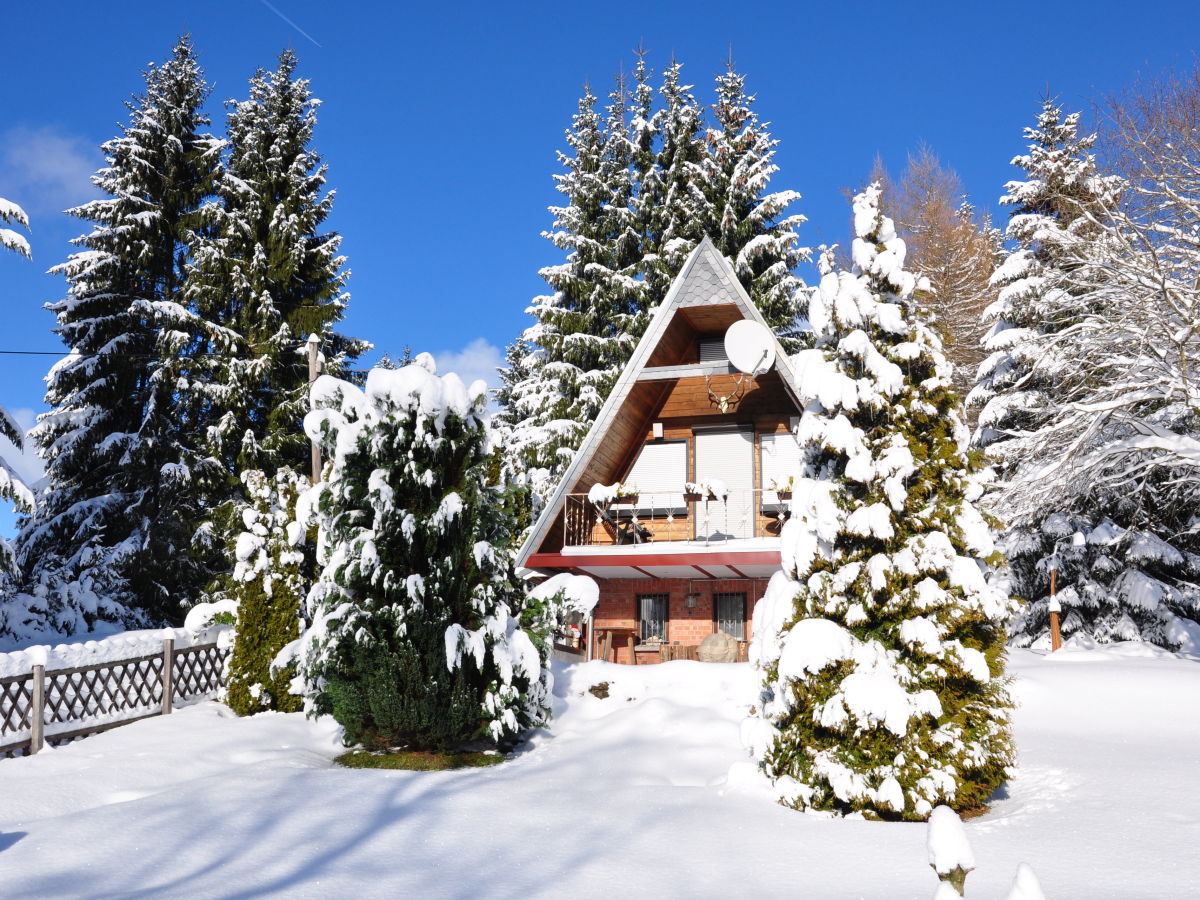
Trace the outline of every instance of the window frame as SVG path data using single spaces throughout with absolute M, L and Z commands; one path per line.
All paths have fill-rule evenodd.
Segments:
M 653 618 L 648 621 L 661 621 L 661 632 L 657 635 L 664 643 L 668 640 L 669 614 L 669 605 L 670 597 L 669 593 L 657 592 L 636 595 L 639 642 L 645 642 L 655 635 L 651 633 L 647 633 L 646 624 L 648 620 L 644 614 L 644 602 L 649 600 L 652 604 L 651 613 L 661 610 L 661 619 Z
M 713 622 L 714 632 L 724 632 L 739 641 L 746 641 L 746 621 L 748 594 L 744 591 L 723 591 L 712 593 Z M 736 620 L 738 624 L 738 633 L 736 634 L 722 628 L 722 621 L 734 621 L 727 618 L 723 620 L 721 614 L 721 605 L 723 601 L 735 601 L 740 603 L 740 618 Z

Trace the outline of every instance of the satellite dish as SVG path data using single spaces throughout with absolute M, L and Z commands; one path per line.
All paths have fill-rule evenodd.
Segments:
M 759 375 L 771 370 L 775 362 L 775 339 L 766 327 L 752 320 L 740 320 L 729 327 L 725 334 L 724 345 L 727 357 L 734 367 L 741 372 L 754 376 Z

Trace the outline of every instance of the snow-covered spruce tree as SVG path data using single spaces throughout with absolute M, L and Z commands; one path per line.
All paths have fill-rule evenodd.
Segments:
M 793 270 L 810 255 L 808 249 L 801 247 L 795 229 L 806 220 L 801 214 L 785 215 L 787 208 L 801 196 L 793 190 L 768 192 L 769 182 L 778 169 L 773 160 L 778 144 L 752 107 L 756 97 L 745 93 L 745 76 L 736 71 L 730 59 L 723 74 L 716 79 L 716 101 L 712 107 L 715 125 L 705 130 L 704 153 L 689 189 L 690 214 L 723 254 L 733 261 L 735 272 L 769 325 L 778 333 L 786 349 L 793 352 L 802 345 L 796 317 L 804 314 L 805 285 Z
M 1098 641 L 1143 640 L 1172 649 L 1200 650 L 1200 478 L 1200 346 L 1195 325 L 1200 319 L 1200 253 L 1193 228 L 1200 217 L 1200 132 L 1197 128 L 1197 83 L 1168 80 L 1150 88 L 1147 103 L 1114 104 L 1112 120 L 1124 181 L 1119 203 L 1088 204 L 1075 210 L 1082 219 L 1062 240 L 1060 269 L 1068 274 L 1067 291 L 1077 298 L 1078 320 L 1046 336 L 1035 374 L 1055 378 L 1060 402 L 1046 422 L 1021 438 L 1026 449 L 1020 468 L 1003 493 L 1001 512 L 1040 537 L 1027 551 L 1015 554 L 1014 567 L 1029 580 L 1046 578 L 1048 548 L 1059 546 L 1058 587 L 1065 635 L 1087 635 Z M 1025 607 L 1013 625 L 1014 643 L 1025 645 L 1047 634 L 1048 603 L 1044 594 Z M 1024 516 L 1059 504 L 1070 502 L 1065 512 L 1036 519 Z
M 194 454 L 185 442 L 187 412 L 180 407 L 189 335 L 196 330 L 182 297 L 187 238 L 218 171 L 221 142 L 199 130 L 208 123 L 201 109 L 207 90 L 190 38 L 183 36 L 165 63 L 146 70 L 144 93 L 128 102 L 129 121 L 120 135 L 102 146 L 108 163 L 92 180 L 108 196 L 70 211 L 94 226 L 74 243 L 83 248 L 56 269 L 71 284 L 66 298 L 47 306 L 57 315 L 56 331 L 70 351 L 47 375 L 47 412 L 31 434 L 46 464 L 46 483 L 32 515 L 22 521 L 17 542 L 18 559 L 24 571 L 27 608 L 48 630 L 71 634 L 89 630 L 98 619 L 132 625 L 174 620 L 195 600 L 209 573 L 205 562 L 189 552 L 192 533 L 204 512 L 194 481 Z
M 236 561 L 230 593 L 237 604 L 237 629 L 229 666 L 227 705 L 241 716 L 269 710 L 293 712 L 302 709 L 302 699 L 288 691 L 293 672 L 271 669 L 271 664 L 282 649 L 301 635 L 301 607 L 309 582 L 305 568 L 305 527 L 295 519 L 297 497 L 310 486 L 307 479 L 284 466 L 271 479 L 260 470 L 248 470 L 242 477 L 251 505 L 242 510 L 243 527 L 236 544 Z
M 7 461 L 0 457 L 0 499 L 16 502 L 19 507 L 27 509 L 32 506 L 32 494 Z M 32 259 L 30 247 L 26 238 L 17 231 L 0 227 L 0 247 L 6 248 L 28 259 Z M 0 405 L 0 434 L 10 440 L 19 450 L 24 444 L 23 430 L 4 407 Z M 0 197 L 0 222 L 19 225 L 29 228 L 29 220 L 23 209 L 15 203 Z M 9 557 L 8 544 L 0 537 L 0 571 L 6 570 L 5 562 Z
M 297 57 L 290 50 L 282 53 L 275 72 L 258 71 L 250 81 L 249 99 L 231 103 L 227 123 L 229 157 L 218 185 L 218 198 L 204 207 L 207 229 L 197 234 L 186 293 L 208 331 L 198 337 L 204 349 L 216 352 L 201 355 L 190 386 L 200 413 L 197 437 L 217 464 L 205 490 L 215 515 L 199 529 L 202 541 L 214 540 L 231 554 L 242 528 L 243 511 L 257 507 L 239 474 L 260 469 L 270 481 L 277 471 L 307 469 L 310 451 L 301 424 L 307 408 L 308 369 L 305 341 L 311 333 L 320 336 L 326 371 L 337 375 L 365 346 L 334 331 L 346 308 L 344 257 L 338 254 L 341 236 L 321 229 L 333 205 L 333 192 L 323 193 L 327 169 L 311 146 L 319 101 L 311 95 L 308 81 L 296 76 Z M 225 577 L 209 587 L 210 595 L 220 594 Z
M 307 433 L 322 443 L 328 461 L 322 481 L 301 502 L 315 514 L 322 572 L 307 601 L 312 624 L 301 644 L 300 669 L 311 712 L 333 715 L 345 728 L 347 741 L 373 748 L 452 749 L 477 741 L 506 744 L 546 717 L 549 681 L 546 659 L 518 623 L 525 594 L 514 573 L 509 548 L 492 543 L 503 508 L 486 482 L 485 385 L 477 381 L 468 390 L 455 375 L 436 376 L 431 356 L 422 353 L 414 364 L 398 370 L 371 370 L 364 390 L 325 375 L 313 387 L 314 410 L 306 418 Z
M 702 223 L 693 216 L 690 204 L 690 186 L 703 157 L 703 112 L 692 91 L 693 86 L 681 82 L 683 64 L 674 58 L 664 72 L 659 92 L 663 106 L 655 112 L 652 106 L 653 98 L 643 60 L 639 61 L 635 94 L 633 132 L 636 187 L 633 206 L 641 236 L 641 272 L 646 288 L 646 302 L 649 308 L 661 303 L 690 252 L 704 235 Z
M 5 459 L 0 456 L 0 499 L 13 502 L 21 509 L 29 510 L 32 506 L 32 493 Z M 11 547 L 7 540 L 0 536 L 0 595 L 8 594 L 12 587 L 12 581 L 16 573 L 15 558 Z M 0 227 L 0 246 L 30 259 L 32 255 L 26 238 L 14 230 Z M 24 431 L 4 408 L 0 405 L 0 434 L 7 438 L 19 449 L 24 445 Z M 0 222 L 29 227 L 29 221 L 24 209 L 0 196 Z M 6 632 L 6 618 L 0 610 L 0 637 Z
M 623 83 L 618 81 L 605 117 L 596 108 L 597 99 L 587 87 L 566 139 L 573 154 L 558 154 L 566 172 L 555 175 L 557 189 L 566 197 L 565 205 L 552 207 L 555 230 L 544 235 L 568 254 L 565 261 L 539 272 L 554 292 L 536 298 L 527 312 L 537 321 L 524 332 L 523 341 L 537 349 L 523 360 L 530 375 L 511 389 L 512 405 L 506 451 L 512 474 L 525 473 L 536 494 L 548 493 L 589 429 L 648 319 L 641 307 L 642 284 L 635 278 L 637 237 L 630 218 L 631 146 L 625 119 L 627 96 Z
M 1012 160 L 1027 176 L 1009 183 L 1000 204 L 1013 208 L 1005 234 L 1013 248 L 991 278 L 999 295 L 984 314 L 993 327 L 984 344 L 990 354 L 981 365 L 968 401 L 981 408 L 973 443 L 985 449 L 997 471 L 999 487 L 990 498 L 1005 525 L 1001 543 L 1012 572 L 1012 592 L 1030 603 L 1014 620 L 1014 638 L 1022 646 L 1048 633 L 1049 571 L 1056 548 L 1061 552 L 1078 530 L 1086 536 L 1117 510 L 1122 498 L 1056 491 L 1036 498 L 1026 491 L 1020 499 L 1012 490 L 1020 471 L 1037 453 L 1038 445 L 1055 439 L 1052 430 L 1044 430 L 1070 398 L 1065 374 L 1083 350 L 1070 329 L 1086 317 L 1095 294 L 1076 277 L 1085 266 L 1084 256 L 1098 251 L 1104 239 L 1103 210 L 1113 205 L 1120 188 L 1119 179 L 1099 175 L 1093 150 L 1095 135 L 1079 136 L 1079 114 L 1066 115 L 1052 99 L 1045 100 L 1034 128 L 1025 129 L 1030 151 Z M 1115 572 L 1108 524 L 1097 533 L 1097 544 L 1076 559 L 1073 576 L 1080 605 L 1095 608 Z M 1073 631 L 1091 616 L 1071 618 Z M 1097 568 L 1091 577 L 1083 574 L 1094 562 Z
M 811 299 L 810 314 L 817 346 L 796 356 L 807 398 L 799 429 L 804 464 L 783 541 L 784 564 L 756 609 L 751 657 L 764 676 L 761 708 L 746 733 L 786 805 L 889 819 L 925 819 L 939 803 L 958 809 L 979 808 L 1002 781 L 1013 758 L 1003 656 L 1009 601 L 987 578 L 988 561 L 996 562 L 989 528 L 973 504 L 973 462 L 967 451 L 968 435 L 937 336 L 916 310 L 914 276 L 903 268 L 905 247 L 877 206 L 879 189 L 873 185 L 854 199 L 853 273 L 832 271 L 832 253 L 823 257 L 821 286 Z

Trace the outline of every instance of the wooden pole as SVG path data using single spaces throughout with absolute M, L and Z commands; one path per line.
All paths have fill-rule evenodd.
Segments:
M 308 350 L 308 378 L 310 389 L 320 373 L 320 365 L 318 357 L 319 337 L 314 333 L 309 336 L 307 344 Z M 322 465 L 320 448 L 317 442 L 313 440 L 311 447 L 312 484 L 317 484 L 320 479 Z
M 173 638 L 163 639 L 162 688 L 162 700 L 161 711 L 162 715 L 171 714 L 173 707 L 173 674 L 174 642 Z
M 1056 598 L 1056 567 L 1050 567 L 1050 602 L 1049 606 L 1050 628 L 1051 634 L 1052 652 L 1057 651 L 1062 645 L 1059 616 L 1060 606 Z
M 35 754 L 41 750 L 44 744 L 44 721 L 45 699 L 44 691 L 45 673 L 45 665 L 34 665 L 31 676 L 32 682 L 31 689 L 31 732 L 30 755 Z

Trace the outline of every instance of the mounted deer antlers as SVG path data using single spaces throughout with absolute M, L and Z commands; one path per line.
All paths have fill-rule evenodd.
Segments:
M 711 384 L 711 376 L 706 375 L 706 385 L 710 402 L 717 407 L 720 413 L 725 414 L 735 407 L 745 394 L 746 388 L 746 376 L 740 373 L 736 381 L 734 391 L 724 396 L 717 395 L 713 390 Z

